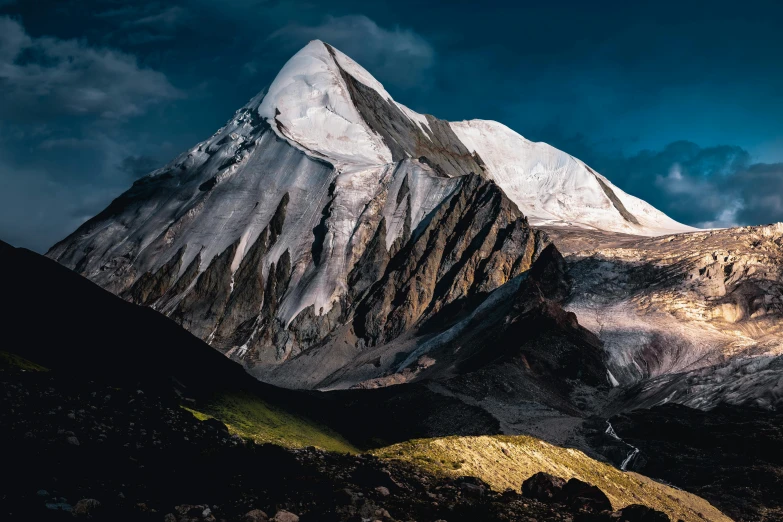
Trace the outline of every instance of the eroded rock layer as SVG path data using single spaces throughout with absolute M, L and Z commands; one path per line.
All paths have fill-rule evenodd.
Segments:
M 616 385 L 635 385 L 633 396 L 626 405 L 648 406 L 668 402 L 676 402 L 699 408 L 711 408 L 721 403 L 746 404 L 764 408 L 776 408 L 783 404 L 783 373 L 780 369 L 783 348 L 783 224 L 707 231 L 651 238 L 553 228 L 548 230 L 569 261 L 569 273 L 576 283 L 567 307 L 578 315 L 580 322 L 601 337 L 608 354 L 607 366 Z

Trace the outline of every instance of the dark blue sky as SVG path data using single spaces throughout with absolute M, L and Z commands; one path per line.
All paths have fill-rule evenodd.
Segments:
M 777 1 L 713 2 L 666 1 L 432 2 L 397 0 L 393 2 L 256 0 L 137 2 L 106 0 L 0 0 L 0 240 L 43 251 L 98 211 L 136 179 L 217 130 L 245 102 L 269 83 L 288 57 L 311 39 L 320 38 L 347 53 L 371 71 L 397 100 L 418 111 L 453 120 L 477 118 L 500 120 L 529 139 L 548 142 L 584 160 L 624 189 L 686 223 L 703 227 L 783 221 L 783 3 Z

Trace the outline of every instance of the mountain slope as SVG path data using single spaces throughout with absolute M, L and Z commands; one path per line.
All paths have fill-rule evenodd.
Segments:
M 616 506 L 642 501 L 693 522 L 701 519 L 679 501 L 710 515 L 715 510 L 704 501 L 661 484 L 614 470 L 573 450 L 557 448 L 528 437 L 508 447 L 547 447 L 538 458 L 515 468 L 514 494 L 486 491 L 480 500 L 458 492 L 461 483 L 475 483 L 477 478 L 446 478 L 420 462 L 398 462 L 399 447 L 378 450 L 381 457 L 328 453 L 303 446 L 316 446 L 341 453 L 357 451 L 325 424 L 335 424 L 379 443 L 383 437 L 398 442 L 428 434 L 495 433 L 496 427 L 482 420 L 476 408 L 433 393 L 418 383 L 375 390 L 350 390 L 325 394 L 278 390 L 254 380 L 236 365 L 158 313 L 123 301 L 51 260 L 0 242 L 0 280 L 9 306 L 0 320 L 6 352 L 0 352 L 0 443 L 16 457 L 7 461 L 0 479 L 2 520 L 65 520 L 88 512 L 90 520 L 159 521 L 162 513 L 178 513 L 174 520 L 191 520 L 194 512 L 203 520 L 214 520 L 204 513 L 208 505 L 214 516 L 237 521 L 252 509 L 295 511 L 308 520 L 346 520 L 362 508 L 365 515 L 382 508 L 392 512 L 382 520 L 408 520 L 413 512 L 425 520 L 448 515 L 454 520 L 505 520 L 533 516 L 540 520 L 560 520 L 571 512 L 565 506 L 540 504 L 519 495 L 520 482 L 534 472 L 545 470 L 597 469 L 600 473 L 584 476 L 614 496 L 619 488 L 625 492 Z M 465 452 L 465 438 L 414 441 L 413 445 L 433 444 L 452 454 Z M 315 412 L 324 423 L 315 423 L 296 408 Z M 361 503 L 344 491 L 362 491 Z M 479 460 L 492 456 L 472 446 Z M 386 496 L 376 489 L 380 484 L 394 493 Z M 481 469 L 465 468 L 464 473 L 481 475 Z M 429 493 L 441 495 L 435 505 Z M 34 362 L 46 362 L 49 371 Z
M 674 520 L 694 521 L 727 522 L 732 520 L 704 500 L 691 494 L 651 480 L 640 474 L 623 472 L 611 466 L 592 459 L 579 451 L 556 447 L 534 438 L 523 436 L 483 436 L 479 437 L 452 437 L 437 439 L 415 440 L 388 447 L 374 452 L 379 456 L 410 462 L 436 473 L 454 477 L 466 475 L 475 476 L 484 480 L 496 490 L 516 489 L 517 485 L 535 473 L 544 472 L 569 479 L 573 477 L 598 486 L 604 491 L 615 509 L 636 503 L 642 503 L 667 513 Z
M 291 405 L 312 400 L 295 392 L 277 390 L 248 376 L 241 366 L 230 361 L 169 320 L 150 309 L 127 303 L 52 261 L 27 250 L 14 248 L 0 241 L 0 279 L 6 300 L 11 303 L 2 319 L 5 352 L 0 352 L 0 358 L 23 370 L 33 371 L 44 367 L 75 381 L 94 381 L 171 397 L 191 408 L 214 411 L 221 420 L 254 414 L 254 434 L 259 441 L 275 440 L 286 446 L 301 447 L 314 445 L 334 451 L 356 451 L 340 435 L 300 414 Z
M 545 143 L 529 141 L 502 124 L 492 121 L 472 120 L 450 124 L 459 138 L 470 150 L 478 154 L 486 164 L 488 177 L 498 183 L 534 225 L 577 227 L 649 236 L 668 234 L 696 230 L 675 221 L 645 202 L 626 193 L 579 160 Z
M 607 365 L 616 385 L 631 387 L 618 408 L 647 407 L 668 402 L 675 402 L 697 408 L 710 409 L 722 403 L 776 409 L 783 405 L 783 328 L 783 224 L 673 235 L 659 238 L 643 238 L 594 232 L 589 233 L 550 229 L 558 245 L 567 252 L 568 272 L 575 283 L 565 308 L 577 314 L 581 323 L 599 336 L 607 353 Z
M 479 122 L 454 124 L 418 114 L 397 103 L 367 71 L 333 47 L 315 40 L 291 58 L 268 88 L 245 106 L 216 134 L 138 182 L 103 211 L 49 251 L 48 256 L 132 302 L 153 307 L 227 355 L 273 380 L 276 368 L 317 347 L 340 342 L 335 359 L 348 362 L 366 347 L 404 341 L 426 324 L 445 327 L 480 304 L 488 294 L 528 269 L 548 242 L 546 235 L 529 227 L 525 212 L 541 222 L 567 223 L 652 234 L 680 226 L 642 202 L 626 195 L 580 162 L 543 144 L 531 144 L 498 124 Z M 300 381 L 279 374 L 288 387 L 312 387 L 328 376 L 325 367 L 311 366 L 300 371 Z

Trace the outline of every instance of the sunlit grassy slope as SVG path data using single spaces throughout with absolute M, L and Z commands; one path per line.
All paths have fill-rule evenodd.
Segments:
M 346 453 L 358 453 L 358 450 L 338 434 L 327 428 L 303 417 L 281 410 L 250 394 L 236 393 L 223 395 L 196 409 L 186 408 L 198 418 L 202 420 L 213 417 L 225 423 L 231 432 L 260 443 L 271 443 L 292 448 L 314 446 L 325 450 Z
M 495 436 L 455 437 L 412 440 L 372 451 L 378 457 L 405 461 L 437 475 L 448 476 L 478 476 L 499 492 L 509 487 L 518 491 L 523 481 L 536 472 L 543 471 L 566 478 L 575 477 L 598 486 L 607 494 L 616 510 L 632 503 L 644 504 L 668 513 L 672 519 L 688 522 L 732 522 L 704 499 L 654 481 L 637 473 L 627 473 L 593 459 L 578 450 L 561 448 L 528 436 Z M 328 451 L 355 453 L 360 451 L 337 433 L 304 417 L 282 410 L 249 393 L 234 393 L 222 395 L 202 405 L 186 408 L 199 419 L 216 418 L 225 423 L 231 432 L 260 443 L 271 443 L 291 448 L 314 446 Z M 47 371 L 44 367 L 16 355 L 0 351 L 0 370 Z
M 508 488 L 519 489 L 523 481 L 536 472 L 543 471 L 568 479 L 574 477 L 597 486 L 605 492 L 616 509 L 635 503 L 647 505 L 668 513 L 673 521 L 681 519 L 687 522 L 726 522 L 731 520 L 702 498 L 654 481 L 639 474 L 621 471 L 609 465 L 593 459 L 578 450 L 558 447 L 534 438 L 525 436 L 498 436 L 454 437 L 413 440 L 373 451 L 380 457 L 407 461 L 436 474 L 450 476 L 475 476 L 484 480 L 494 489 L 502 491 Z
M 686 522 L 732 522 L 704 499 L 634 473 L 623 472 L 609 465 L 593 459 L 578 450 L 557 447 L 532 437 L 522 436 L 455 437 L 413 440 L 372 451 L 378 457 L 405 461 L 440 476 L 478 476 L 499 492 L 511 487 L 518 491 L 523 481 L 536 472 L 543 471 L 566 478 L 575 477 L 598 486 L 607 494 L 616 509 L 635 503 L 647 505 L 665 512 L 675 521 L 680 519 Z M 357 453 L 357 449 L 336 433 L 303 417 L 281 410 L 249 394 L 234 394 L 223 396 L 195 409 L 189 409 L 199 420 L 214 417 L 224 422 L 232 432 L 259 442 L 266 442 L 288 447 L 314 446 L 329 451 Z
M 11 353 L 0 351 L 0 371 L 13 368 L 13 369 L 29 371 L 46 371 L 47 368 L 30 361 L 19 356 Z

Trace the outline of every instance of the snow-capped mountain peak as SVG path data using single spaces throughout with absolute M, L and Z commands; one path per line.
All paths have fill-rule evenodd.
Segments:
M 324 159 L 341 168 L 389 164 L 402 158 L 390 149 L 399 145 L 398 137 L 385 135 L 378 122 L 366 115 L 378 113 L 357 90 L 357 84 L 369 89 L 390 113 L 383 116 L 407 120 L 417 139 L 432 140 L 432 135 L 444 133 L 429 123 L 434 118 L 417 113 L 394 101 L 384 87 L 366 70 L 345 54 L 318 40 L 313 40 L 289 60 L 272 83 L 257 110 L 279 136 L 310 155 Z M 502 124 L 492 121 L 474 120 L 447 124 L 462 146 L 479 157 L 486 168 L 483 173 L 498 184 L 534 224 L 556 226 L 574 226 L 643 235 L 657 235 L 694 230 L 673 220 L 645 202 L 626 193 L 579 160 L 545 143 L 531 142 Z M 417 151 L 403 145 L 403 157 L 417 157 Z
M 314 40 L 293 56 L 284 66 L 270 86 L 258 109 L 259 115 L 265 119 L 279 135 L 309 153 L 343 163 L 374 165 L 392 162 L 391 153 L 377 134 L 373 132 L 362 118 L 352 100 L 334 55 L 324 43 Z
M 51 249 L 48 255 L 129 300 L 156 308 L 228 355 L 266 371 L 337 334 L 353 339 L 352 349 L 393 340 L 448 305 L 478 300 L 528 269 L 550 240 L 528 223 L 575 226 L 648 235 L 688 230 L 642 201 L 629 196 L 580 161 L 548 145 L 531 142 L 499 123 L 482 121 L 451 123 L 400 106 L 371 74 L 341 52 L 320 41 L 312 41 L 289 60 L 269 87 L 237 112 L 218 132 L 135 184 L 98 215 Z M 338 359 L 330 359 L 307 375 L 311 385 L 339 368 Z
M 494 121 L 472 120 L 452 123 L 452 127 L 460 139 L 470 150 L 479 154 L 487 166 L 486 174 L 499 185 L 529 219 L 531 224 L 555 226 L 574 226 L 649 236 L 675 233 L 696 230 L 675 221 L 642 200 L 626 193 L 581 161 L 543 142 L 532 142 L 500 123 Z

